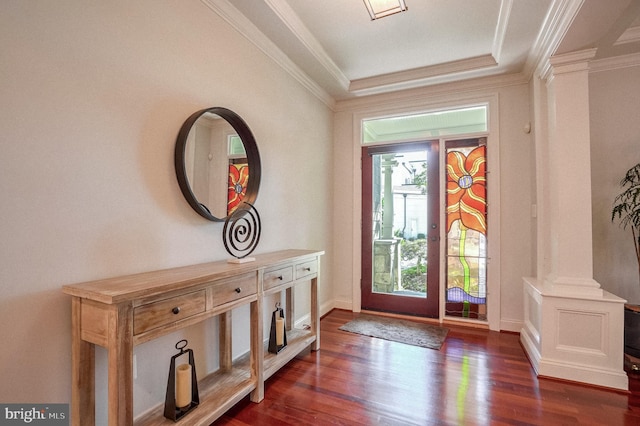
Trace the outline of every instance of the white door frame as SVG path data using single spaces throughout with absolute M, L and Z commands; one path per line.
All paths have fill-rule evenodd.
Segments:
M 441 141 L 468 137 L 487 136 L 487 158 L 488 202 L 489 208 L 488 227 L 490 234 L 488 241 L 487 318 L 486 322 L 491 330 L 500 330 L 500 270 L 500 144 L 498 114 L 499 108 L 497 94 L 481 96 L 461 96 L 443 101 L 422 102 L 409 107 L 404 103 L 382 109 L 378 108 L 371 108 L 353 113 L 353 171 L 353 185 L 352 192 L 355 200 L 361 200 L 362 194 L 361 159 L 362 137 L 362 124 L 363 120 L 454 109 L 474 105 L 484 104 L 488 106 L 488 133 L 437 136 Z M 353 226 L 352 261 L 352 311 L 361 312 L 361 230 L 361 226 Z M 444 319 L 444 302 L 445 298 L 444 279 L 446 257 L 444 251 L 444 245 L 441 245 L 441 280 L 439 319 L 441 323 Z M 353 212 L 353 224 L 361 224 L 362 212 L 361 203 L 355 202 Z M 444 193 L 446 186 L 446 179 L 441 179 L 441 203 L 447 202 Z M 440 149 L 440 166 L 444 166 L 444 149 Z M 443 227 L 441 227 L 441 241 L 446 241 Z M 445 208 L 441 208 L 441 222 L 443 224 Z M 476 320 L 463 320 L 470 322 L 479 322 Z

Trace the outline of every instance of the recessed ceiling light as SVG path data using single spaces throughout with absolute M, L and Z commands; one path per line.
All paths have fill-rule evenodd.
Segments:
M 365 5 L 370 15 L 372 20 L 378 19 L 387 16 L 397 13 L 402 12 L 408 10 L 404 0 L 364 0 Z

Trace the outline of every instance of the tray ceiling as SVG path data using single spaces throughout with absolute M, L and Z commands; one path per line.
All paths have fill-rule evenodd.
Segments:
M 555 52 L 562 42 L 566 49 L 597 47 L 604 53 L 638 51 L 638 0 L 540 0 L 530 1 L 508 0 L 406 0 L 408 11 L 371 21 L 362 0 L 330 0 L 314 1 L 292 0 L 201 0 L 233 25 L 289 71 L 335 100 L 486 76 L 513 74 L 529 77 L 541 56 Z M 624 46 L 615 43 L 625 34 Z

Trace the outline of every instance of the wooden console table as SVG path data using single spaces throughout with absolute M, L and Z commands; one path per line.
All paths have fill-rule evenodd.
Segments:
M 64 286 L 63 291 L 72 297 L 72 385 L 71 418 L 73 426 L 95 425 L 95 344 L 108 350 L 108 425 L 118 426 L 133 425 L 133 346 L 219 315 L 220 331 L 220 369 L 206 376 L 197 378 L 201 403 L 180 422 L 191 425 L 208 425 L 248 394 L 253 402 L 260 402 L 264 397 L 264 381 L 304 349 L 318 350 L 320 346 L 318 286 L 322 251 L 287 250 L 255 256 L 254 262 L 233 264 L 222 261 L 175 268 Z M 285 291 L 286 297 L 286 311 L 287 346 L 277 355 L 267 352 L 263 336 L 264 311 L 270 308 L 263 308 L 263 296 Z M 250 350 L 248 356 L 234 361 L 231 355 L 231 311 L 235 308 L 250 304 Z M 294 329 L 294 288 L 297 284 L 310 281 L 310 325 L 308 329 Z M 163 404 L 135 421 L 135 425 L 173 425 L 173 421 L 163 418 Z M 157 374 L 167 375 L 164 369 Z

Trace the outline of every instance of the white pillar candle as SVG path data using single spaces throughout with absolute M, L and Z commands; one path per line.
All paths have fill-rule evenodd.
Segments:
M 283 318 L 278 315 L 276 317 L 276 342 L 277 346 L 282 346 L 284 342 L 284 318 Z
M 192 369 L 190 364 L 180 364 L 176 369 L 176 407 L 181 408 L 189 406 L 192 400 Z

